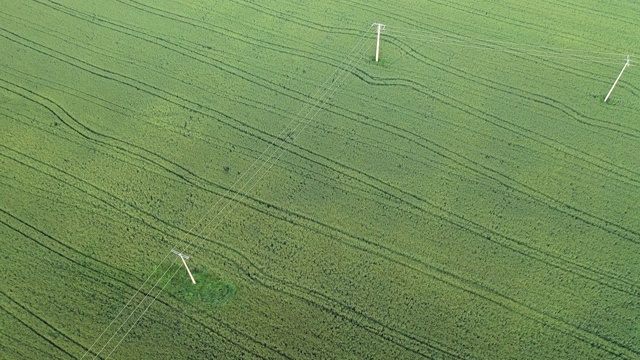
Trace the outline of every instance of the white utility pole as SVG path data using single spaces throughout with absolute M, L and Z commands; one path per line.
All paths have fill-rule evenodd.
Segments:
M 630 62 L 629 55 L 627 56 L 627 60 L 620 73 L 615 81 L 612 86 L 610 90 L 606 96 L 604 102 L 608 102 L 607 101 L 618 82 L 622 75 L 625 69 L 630 66 Z
M 196 284 L 196 282 L 189 268 L 186 263 L 185 259 L 187 259 L 190 257 L 186 255 L 179 252 L 175 250 L 171 250 L 174 254 L 178 255 L 181 259 L 183 264 L 184 265 L 193 284 Z
M 381 31 L 384 30 L 385 26 L 385 25 L 379 23 L 375 23 L 371 26 L 377 26 L 377 43 L 376 48 L 375 61 L 377 62 L 379 61 L 379 57 L 380 41 Z

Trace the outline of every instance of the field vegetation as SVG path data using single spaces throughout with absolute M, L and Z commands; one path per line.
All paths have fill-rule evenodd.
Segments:
M 0 241 L 3 273 L 0 289 L 0 357 L 4 359 L 237 359 L 639 359 L 640 353 L 640 72 L 638 65 L 640 3 L 629 1 L 499 1 L 223 0 L 31 0 L 0 2 Z M 187 253 L 198 284 L 193 286 L 171 248 Z M 602 101 L 629 54 L 632 60 L 607 104 Z M 380 62 L 374 62 L 375 22 L 384 23 Z

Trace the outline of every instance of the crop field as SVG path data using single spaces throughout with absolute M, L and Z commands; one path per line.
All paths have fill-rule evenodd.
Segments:
M 329 0 L 0 0 L 0 236 L 2 276 L 0 283 L 0 359 L 640 359 L 640 52 L 640 3 L 636 1 L 399 0 L 395 1 Z M 192 284 L 181 260 L 171 249 L 185 253 L 197 284 Z M 379 62 L 375 61 L 377 22 L 382 23 Z M 607 102 L 603 100 L 628 59 L 629 63 Z

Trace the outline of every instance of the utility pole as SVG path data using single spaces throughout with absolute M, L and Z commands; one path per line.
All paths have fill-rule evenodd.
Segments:
M 187 271 L 192 283 L 195 284 L 196 284 L 196 282 L 189 268 L 186 263 L 185 259 L 187 259 L 190 257 L 177 251 L 172 249 L 171 252 L 177 255 L 181 258 L 183 264 Z
M 610 90 L 606 96 L 604 100 L 604 102 L 608 102 L 607 101 L 618 82 L 622 75 L 625 69 L 630 66 L 630 62 L 629 55 L 627 55 L 627 60 L 620 73 L 613 84 Z
M 375 23 L 371 26 L 377 26 L 377 43 L 376 48 L 375 61 L 377 62 L 379 61 L 379 57 L 380 41 L 381 31 L 385 29 L 385 25 L 379 23 Z

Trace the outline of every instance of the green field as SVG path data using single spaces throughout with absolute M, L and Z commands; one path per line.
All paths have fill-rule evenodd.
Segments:
M 640 3 L 636 1 L 498 1 L 177 0 L 1 0 L 0 12 L 0 234 L 2 277 L 0 281 L 0 359 L 640 359 L 640 56 Z M 198 284 L 193 286 L 172 248 L 185 252 Z M 374 61 L 376 22 L 385 23 L 379 63 Z M 603 100 L 630 54 L 631 61 L 607 104 Z

